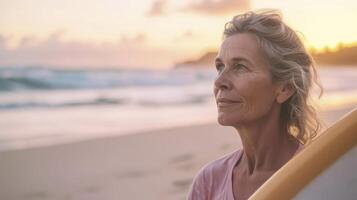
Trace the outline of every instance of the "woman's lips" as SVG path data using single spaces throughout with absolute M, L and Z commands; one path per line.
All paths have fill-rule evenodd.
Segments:
M 217 106 L 218 105 L 220 107 L 230 106 L 233 105 L 241 103 L 239 102 L 218 102 Z
M 236 101 L 224 98 L 221 98 L 217 99 L 217 104 L 220 108 L 221 107 L 234 105 L 242 102 L 239 101 Z

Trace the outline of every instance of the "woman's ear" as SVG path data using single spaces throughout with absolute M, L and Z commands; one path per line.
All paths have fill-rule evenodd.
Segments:
M 281 85 L 280 86 L 278 89 L 278 93 L 276 97 L 277 102 L 281 104 L 285 102 L 287 100 L 295 93 L 295 89 L 293 87 L 290 83 L 285 83 Z

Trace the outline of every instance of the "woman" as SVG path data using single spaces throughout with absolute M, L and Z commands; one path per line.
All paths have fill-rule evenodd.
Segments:
M 313 60 L 295 32 L 283 22 L 281 16 L 277 10 L 265 10 L 257 12 L 248 12 L 234 17 L 225 27 L 223 40 L 215 61 L 218 74 L 214 84 L 214 93 L 218 110 L 218 121 L 221 125 L 234 127 L 240 136 L 244 149 L 239 149 L 207 164 L 197 173 L 191 185 L 187 200 L 236 200 L 247 199 L 273 174 L 288 161 L 307 143 L 314 137 L 319 129 L 319 124 L 313 107 L 308 104 L 309 93 L 313 82 L 317 83 Z

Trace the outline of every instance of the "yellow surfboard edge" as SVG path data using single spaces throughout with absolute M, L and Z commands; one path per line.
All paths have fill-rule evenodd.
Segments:
M 320 134 L 317 139 L 312 142 L 302 150 L 293 158 L 288 162 L 263 184 L 248 200 L 266 200 L 291 199 L 302 189 L 323 171 L 349 150 L 357 144 L 357 108 L 355 108 L 330 127 Z

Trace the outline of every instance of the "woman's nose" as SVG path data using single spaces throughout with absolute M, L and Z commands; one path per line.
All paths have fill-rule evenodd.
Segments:
M 228 79 L 227 75 L 224 71 L 220 73 L 217 77 L 214 83 L 214 84 L 217 89 L 220 89 L 224 90 L 229 89 L 231 84 L 230 85 L 230 81 Z

